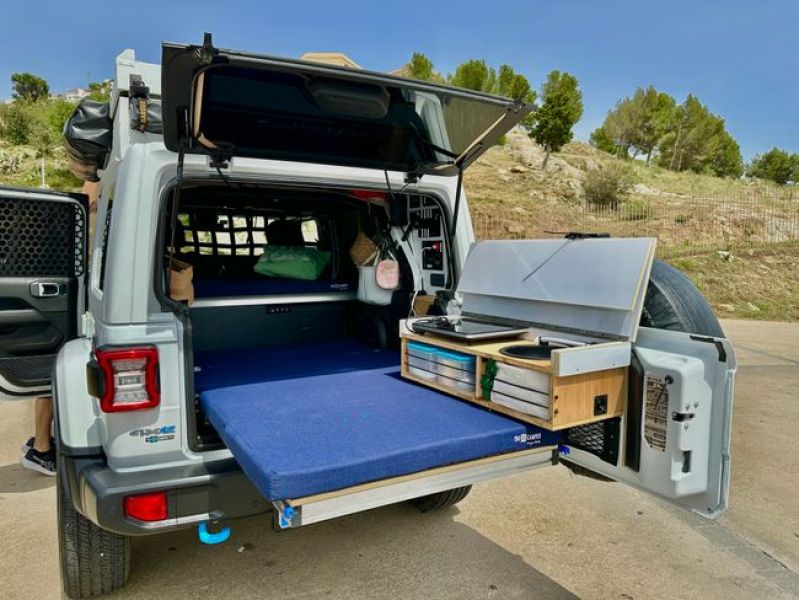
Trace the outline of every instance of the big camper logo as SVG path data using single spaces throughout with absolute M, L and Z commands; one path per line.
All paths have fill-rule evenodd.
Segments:
M 541 443 L 542 437 L 542 433 L 526 433 L 522 434 L 516 435 L 513 437 L 515 442 L 521 443 L 529 445 L 537 445 Z
M 145 443 L 156 443 L 175 439 L 176 425 L 166 425 L 161 427 L 151 428 L 144 428 L 133 430 L 128 434 L 132 437 L 142 437 Z

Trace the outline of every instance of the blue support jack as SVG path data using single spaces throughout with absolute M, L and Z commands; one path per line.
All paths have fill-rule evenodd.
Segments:
M 231 534 L 231 528 L 226 526 L 221 528 L 218 532 L 210 532 L 208 529 L 208 523 L 212 523 L 216 524 L 216 522 L 210 521 L 203 521 L 198 524 L 198 536 L 201 543 L 209 545 L 219 544 L 228 540 Z

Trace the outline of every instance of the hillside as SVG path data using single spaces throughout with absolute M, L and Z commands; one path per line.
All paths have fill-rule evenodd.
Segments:
M 550 159 L 547 171 L 542 171 L 543 151 L 521 132 L 511 132 L 502 146 L 495 146 L 466 172 L 465 181 L 476 232 L 482 238 L 537 237 L 570 230 L 609 231 L 615 235 L 652 235 L 660 238 L 659 254 L 692 277 L 722 316 L 790 320 L 799 320 L 799 245 L 758 243 L 770 238 L 796 237 L 797 223 L 771 207 L 767 224 L 751 212 L 741 213 L 740 204 L 718 203 L 718 199 L 744 199 L 756 207 L 783 196 L 786 189 L 762 182 L 743 182 L 690 173 L 678 173 L 628 160 L 634 184 L 628 199 L 616 209 L 586 214 L 582 186 L 587 172 L 616 162 L 615 158 L 584 143 L 572 142 Z M 37 188 L 40 182 L 40 162 L 33 147 L 7 145 L 0 140 L 0 184 Z M 81 182 L 68 171 L 64 149 L 56 148 L 45 164 L 47 185 L 54 189 L 79 190 Z M 731 242 L 750 241 L 748 246 L 730 246 Z M 703 204 L 700 198 L 712 198 L 715 204 Z M 704 246 L 686 243 L 706 239 Z
M 468 186 L 471 204 L 511 206 L 523 205 L 528 208 L 528 199 L 547 204 L 554 202 L 562 204 L 582 199 L 582 183 L 587 171 L 618 162 L 614 157 L 583 142 L 571 142 L 551 158 L 546 172 L 540 169 L 544 156 L 543 150 L 522 133 L 515 131 L 508 134 L 506 144 L 490 149 L 466 174 L 465 180 Z M 684 196 L 718 197 L 724 195 L 733 197 L 748 196 L 782 196 L 786 189 L 764 181 L 748 181 L 728 179 L 688 172 L 677 172 L 655 166 L 647 166 L 641 161 L 623 161 L 630 169 L 635 184 L 629 200 L 651 200 Z
M 39 187 L 41 183 L 41 161 L 36 150 L 29 146 L 12 146 L 0 138 L 0 184 L 21 187 Z M 69 171 L 65 151 L 61 146 L 56 146 L 51 151 L 52 155 L 45 158 L 45 181 L 48 188 L 69 191 L 78 191 L 83 183 Z
M 747 182 L 691 173 L 679 173 L 635 161 L 626 161 L 634 184 L 627 200 L 614 210 L 586 211 L 582 186 L 587 172 L 619 161 L 585 143 L 572 142 L 550 158 L 548 169 L 542 172 L 543 150 L 518 131 L 510 134 L 505 145 L 494 147 L 466 172 L 465 181 L 477 236 L 485 238 L 538 237 L 571 230 L 608 231 L 615 235 L 651 235 L 659 238 L 659 255 L 688 274 L 722 316 L 799 321 L 799 244 L 788 241 L 798 239 L 798 198 L 779 186 L 762 181 Z

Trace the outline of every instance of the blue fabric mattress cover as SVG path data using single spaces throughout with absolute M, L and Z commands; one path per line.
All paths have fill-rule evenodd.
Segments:
M 204 411 L 249 478 L 266 498 L 273 500 L 291 499 L 506 452 L 559 443 L 560 435 L 482 409 L 400 378 L 397 353 L 382 351 L 375 352 L 352 343 L 329 343 L 288 348 L 287 359 L 304 347 L 305 376 L 293 365 L 281 364 L 279 348 L 253 351 L 271 362 L 260 362 L 262 382 L 216 388 L 207 380 L 199 398 Z M 375 366 L 375 362 L 393 354 L 394 362 L 392 366 Z M 306 369 L 318 360 L 326 365 L 309 376 Z M 361 353 L 363 362 L 361 370 L 352 359 Z M 338 348 L 338 360 L 332 360 L 328 353 Z M 227 353 L 226 357 L 235 363 L 238 353 Z M 198 362 L 209 364 L 209 357 L 200 357 Z M 219 363 L 223 356 L 211 357 Z M 372 355 L 370 363 L 363 356 Z

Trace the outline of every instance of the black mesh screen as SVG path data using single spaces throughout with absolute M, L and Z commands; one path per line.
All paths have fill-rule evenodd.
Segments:
M 616 465 L 618 460 L 620 433 L 620 418 L 614 418 L 598 422 L 571 428 L 567 430 L 565 443 L 569 446 L 594 454 L 604 461 Z
M 31 276 L 48 276 L 75 277 L 83 274 L 85 261 L 83 244 L 86 223 L 82 208 L 74 202 L 37 200 L 17 198 L 0 198 L 0 276 L 24 277 Z
M 6 357 L 0 358 L 0 369 L 4 378 L 13 384 L 21 387 L 47 385 L 50 380 L 51 372 L 58 354 L 50 354 L 48 355 L 17 357 Z

